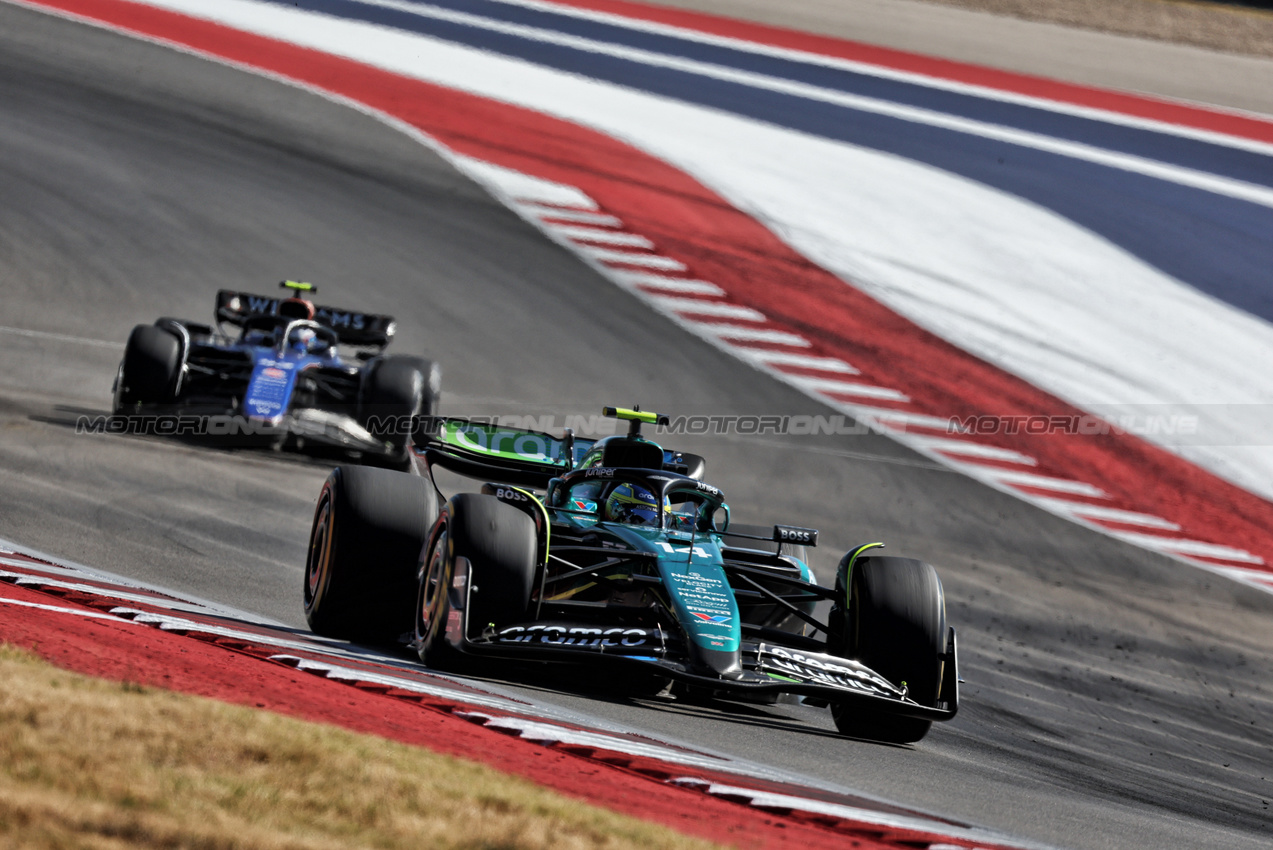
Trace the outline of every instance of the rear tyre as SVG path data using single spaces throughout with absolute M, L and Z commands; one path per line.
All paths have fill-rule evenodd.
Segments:
M 471 634 L 491 626 L 508 625 L 526 620 L 536 573 L 537 538 L 535 524 L 527 514 L 488 495 L 461 494 L 454 497 L 443 510 L 421 564 L 415 616 L 415 643 L 421 660 L 430 666 L 442 668 L 455 664 L 455 650 L 446 640 L 447 623 L 453 610 L 466 602 L 452 586 L 457 560 L 468 559 L 467 606 L 464 622 Z
M 391 460 L 398 464 L 407 464 L 411 442 L 422 443 L 427 435 L 426 420 L 437 414 L 440 391 L 440 369 L 429 360 L 409 356 L 387 356 L 377 365 L 368 377 L 363 396 L 362 422 L 372 435 L 389 443 L 391 447 Z
M 304 584 L 304 609 L 312 631 L 328 637 L 389 644 L 411 629 L 420 554 L 437 514 L 437 496 L 427 479 L 383 469 L 359 466 L 339 466 L 330 474 L 320 493 L 312 527 Z
M 913 559 L 882 556 L 859 558 L 849 578 L 849 610 L 843 630 L 830 638 L 833 653 L 856 659 L 896 685 L 905 685 L 909 697 L 924 706 L 935 706 L 939 696 L 947 636 L 944 595 L 940 579 L 932 565 Z M 832 704 L 832 713 L 838 730 L 845 735 L 901 744 L 920 741 L 931 728 L 931 721 L 897 716 L 848 704 Z
M 138 325 L 133 329 L 127 342 L 124 357 L 117 375 L 114 403 L 114 413 L 122 413 L 139 404 L 156 404 L 174 401 L 178 375 L 181 368 L 181 345 L 175 336 L 153 325 Z

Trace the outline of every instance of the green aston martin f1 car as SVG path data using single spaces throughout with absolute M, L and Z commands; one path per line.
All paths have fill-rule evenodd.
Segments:
M 305 613 L 314 632 L 332 637 L 373 641 L 407 640 L 427 665 L 458 672 L 481 656 L 561 664 L 628 665 L 632 681 L 669 680 L 684 692 L 757 699 L 788 693 L 831 708 L 837 728 L 848 736 L 902 743 L 919 741 L 934 722 L 952 719 L 959 707 L 955 631 L 947 625 L 942 585 L 933 567 L 917 560 L 879 555 L 879 542 L 856 547 L 841 558 L 833 588 L 817 585 L 804 553 L 818 542 L 818 530 L 794 526 L 732 527 L 723 492 L 703 480 L 703 458 L 666 450 L 641 434 L 641 424 L 667 421 L 652 412 L 607 408 L 605 414 L 629 421 L 628 434 L 588 440 L 456 419 L 442 420 L 416 454 L 416 475 L 366 467 L 338 467 L 323 485 L 314 517 L 304 584 Z M 485 482 L 478 491 L 444 498 L 435 481 L 435 467 Z

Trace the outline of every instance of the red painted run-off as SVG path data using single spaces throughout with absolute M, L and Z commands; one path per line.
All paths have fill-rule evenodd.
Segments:
M 350 98 L 413 125 L 459 153 L 582 189 L 629 228 L 652 239 L 661 253 L 687 264 L 690 276 L 722 285 L 734 302 L 757 308 L 777 328 L 793 331 L 814 344 L 799 354 L 842 358 L 862 371 L 861 381 L 899 390 L 911 399 L 906 410 L 937 416 L 1081 416 L 1083 412 L 927 332 L 793 251 L 764 227 L 682 171 L 606 135 L 552 117 L 396 75 L 355 62 L 156 9 L 115 0 L 42 0 L 43 5 L 100 20 L 136 33 L 168 41 Z M 1273 504 L 1132 435 L 1034 435 L 1002 433 L 978 438 L 983 443 L 1018 451 L 1038 459 L 1030 473 L 1088 482 L 1107 493 L 1102 506 L 1154 515 L 1181 527 L 1172 535 L 1244 549 L 1273 564 Z M 1190 119 L 1223 130 L 1230 116 L 1188 108 Z M 1119 103 L 1157 103 L 1119 94 Z M 760 32 L 740 23 L 738 34 Z M 1018 87 L 1034 83 L 1014 76 Z
M 67 576 L 67 570 L 18 554 L 0 552 L 0 641 L 30 650 L 58 666 L 84 674 L 197 695 L 371 734 L 489 765 L 574 798 L 710 840 L 743 848 L 813 850 L 852 847 L 874 850 L 944 846 L 1007 850 L 1008 846 L 930 831 L 881 825 L 788 808 L 766 810 L 716 797 L 692 787 L 668 783 L 682 778 L 767 791 L 784 790 L 764 781 L 749 783 L 745 777 L 699 771 L 649 758 L 577 746 L 542 746 L 466 720 L 465 686 L 455 683 L 452 698 L 434 697 L 358 679 L 345 683 L 304 672 L 278 660 L 279 644 L 295 645 L 300 638 L 292 632 L 199 612 L 180 600 L 87 577 Z M 163 629 L 126 619 L 142 612 L 181 618 Z M 322 647 L 315 643 L 308 654 L 303 647 L 292 651 L 320 659 Z M 392 669 L 364 661 L 366 671 Z

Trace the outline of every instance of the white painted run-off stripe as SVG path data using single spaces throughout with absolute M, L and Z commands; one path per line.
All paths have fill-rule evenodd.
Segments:
M 760 349 L 740 349 L 741 354 L 748 359 L 771 366 L 787 374 L 785 367 L 854 375 L 860 374 L 859 370 L 841 359 L 830 357 L 819 357 L 795 353 Z
M 1015 463 L 1031 466 L 1037 465 L 1036 459 L 1030 456 L 1010 449 L 958 439 L 917 436 L 908 439 L 911 444 L 931 450 L 964 457 Z
M 563 235 L 575 241 L 613 245 L 629 246 L 650 249 L 654 248 L 654 243 L 645 237 L 637 234 L 628 232 L 587 227 L 550 225 L 558 234 Z
M 783 374 L 786 380 L 811 392 L 827 395 L 832 394 L 839 394 L 865 398 L 873 398 L 904 402 L 910 401 L 906 395 L 894 389 L 872 385 L 826 378 L 818 378 L 792 374 Z
M 683 263 L 663 255 L 637 253 L 620 251 L 579 243 L 574 243 L 580 251 L 590 256 L 594 259 L 603 262 L 677 271 L 683 271 L 687 268 Z
M 856 417 L 860 420 L 875 424 L 887 430 L 895 432 L 905 432 L 907 425 L 928 430 L 949 431 L 952 421 L 950 417 L 940 417 L 906 411 L 864 407 L 857 407 L 854 412 Z
M 1179 530 L 1179 525 L 1157 516 L 1139 512 L 1045 497 L 1033 497 L 1030 501 L 1047 510 L 1069 516 L 1092 520 L 1100 520 L 1171 531 Z
M 366 3 L 419 16 L 457 23 L 535 41 L 608 56 L 815 101 L 1049 153 L 1138 174 L 1273 208 L 1273 188 L 1081 143 L 953 115 L 756 73 L 560 33 L 552 30 L 502 22 L 472 14 L 392 0 L 362 0 Z
M 705 44 L 718 45 L 758 55 L 770 56 L 806 64 L 839 69 L 854 73 L 996 101 L 1021 105 L 1036 109 L 1197 140 L 1273 157 L 1273 144 L 1213 131 L 1019 93 L 874 64 L 713 34 L 668 24 L 634 19 L 615 14 L 528 0 L 498 0 L 505 3 L 549 11 L 556 14 L 609 23 L 628 29 L 660 34 Z M 1203 109 L 1223 114 L 1235 114 L 1232 110 L 1209 105 Z
M 618 227 L 622 225 L 622 221 L 618 218 L 609 214 L 547 207 L 536 204 L 518 202 L 517 206 L 520 210 L 543 220 L 566 221 L 582 224 L 588 224 L 600 226 Z
M 684 278 L 675 278 L 662 275 L 615 270 L 614 274 L 624 286 L 638 286 L 644 289 L 654 289 L 688 295 L 725 296 L 725 291 L 715 284 L 706 281 Z
M 750 327 L 698 322 L 688 322 L 698 332 L 734 341 L 787 345 L 794 347 L 810 347 L 811 343 L 798 335 L 783 331 Z
M 1154 535 L 1131 532 L 1113 531 L 1112 536 L 1141 547 L 1180 554 L 1255 564 L 1264 564 L 1264 559 L 1242 549 L 1190 539 L 1161 537 Z
M 749 307 L 720 301 L 712 301 L 701 299 L 672 297 L 650 293 L 649 298 L 662 309 L 671 310 L 679 313 L 692 314 L 759 322 L 763 322 L 768 319 L 764 314 Z
M 845 382 L 838 387 L 815 390 L 816 393 L 834 401 L 842 401 L 838 396 L 849 396 L 877 400 L 888 400 L 905 403 L 910 401 L 909 397 L 899 391 L 888 388 L 864 384 L 853 384 Z
M 967 463 L 954 462 L 956 466 L 975 477 L 992 480 L 1002 484 L 1028 487 L 1094 498 L 1108 498 L 1108 494 L 1093 485 L 1086 482 L 981 466 Z

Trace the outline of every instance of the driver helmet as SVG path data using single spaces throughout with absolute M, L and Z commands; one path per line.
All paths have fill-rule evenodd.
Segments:
M 294 330 L 289 336 L 288 345 L 294 351 L 301 354 L 309 353 L 314 348 L 318 346 L 317 334 L 312 328 L 302 327 Z
M 650 491 L 638 485 L 624 483 L 614 488 L 606 500 L 604 516 L 607 521 L 655 527 L 659 526 L 659 511 L 657 499 Z M 664 511 L 670 510 L 670 502 L 664 497 Z

